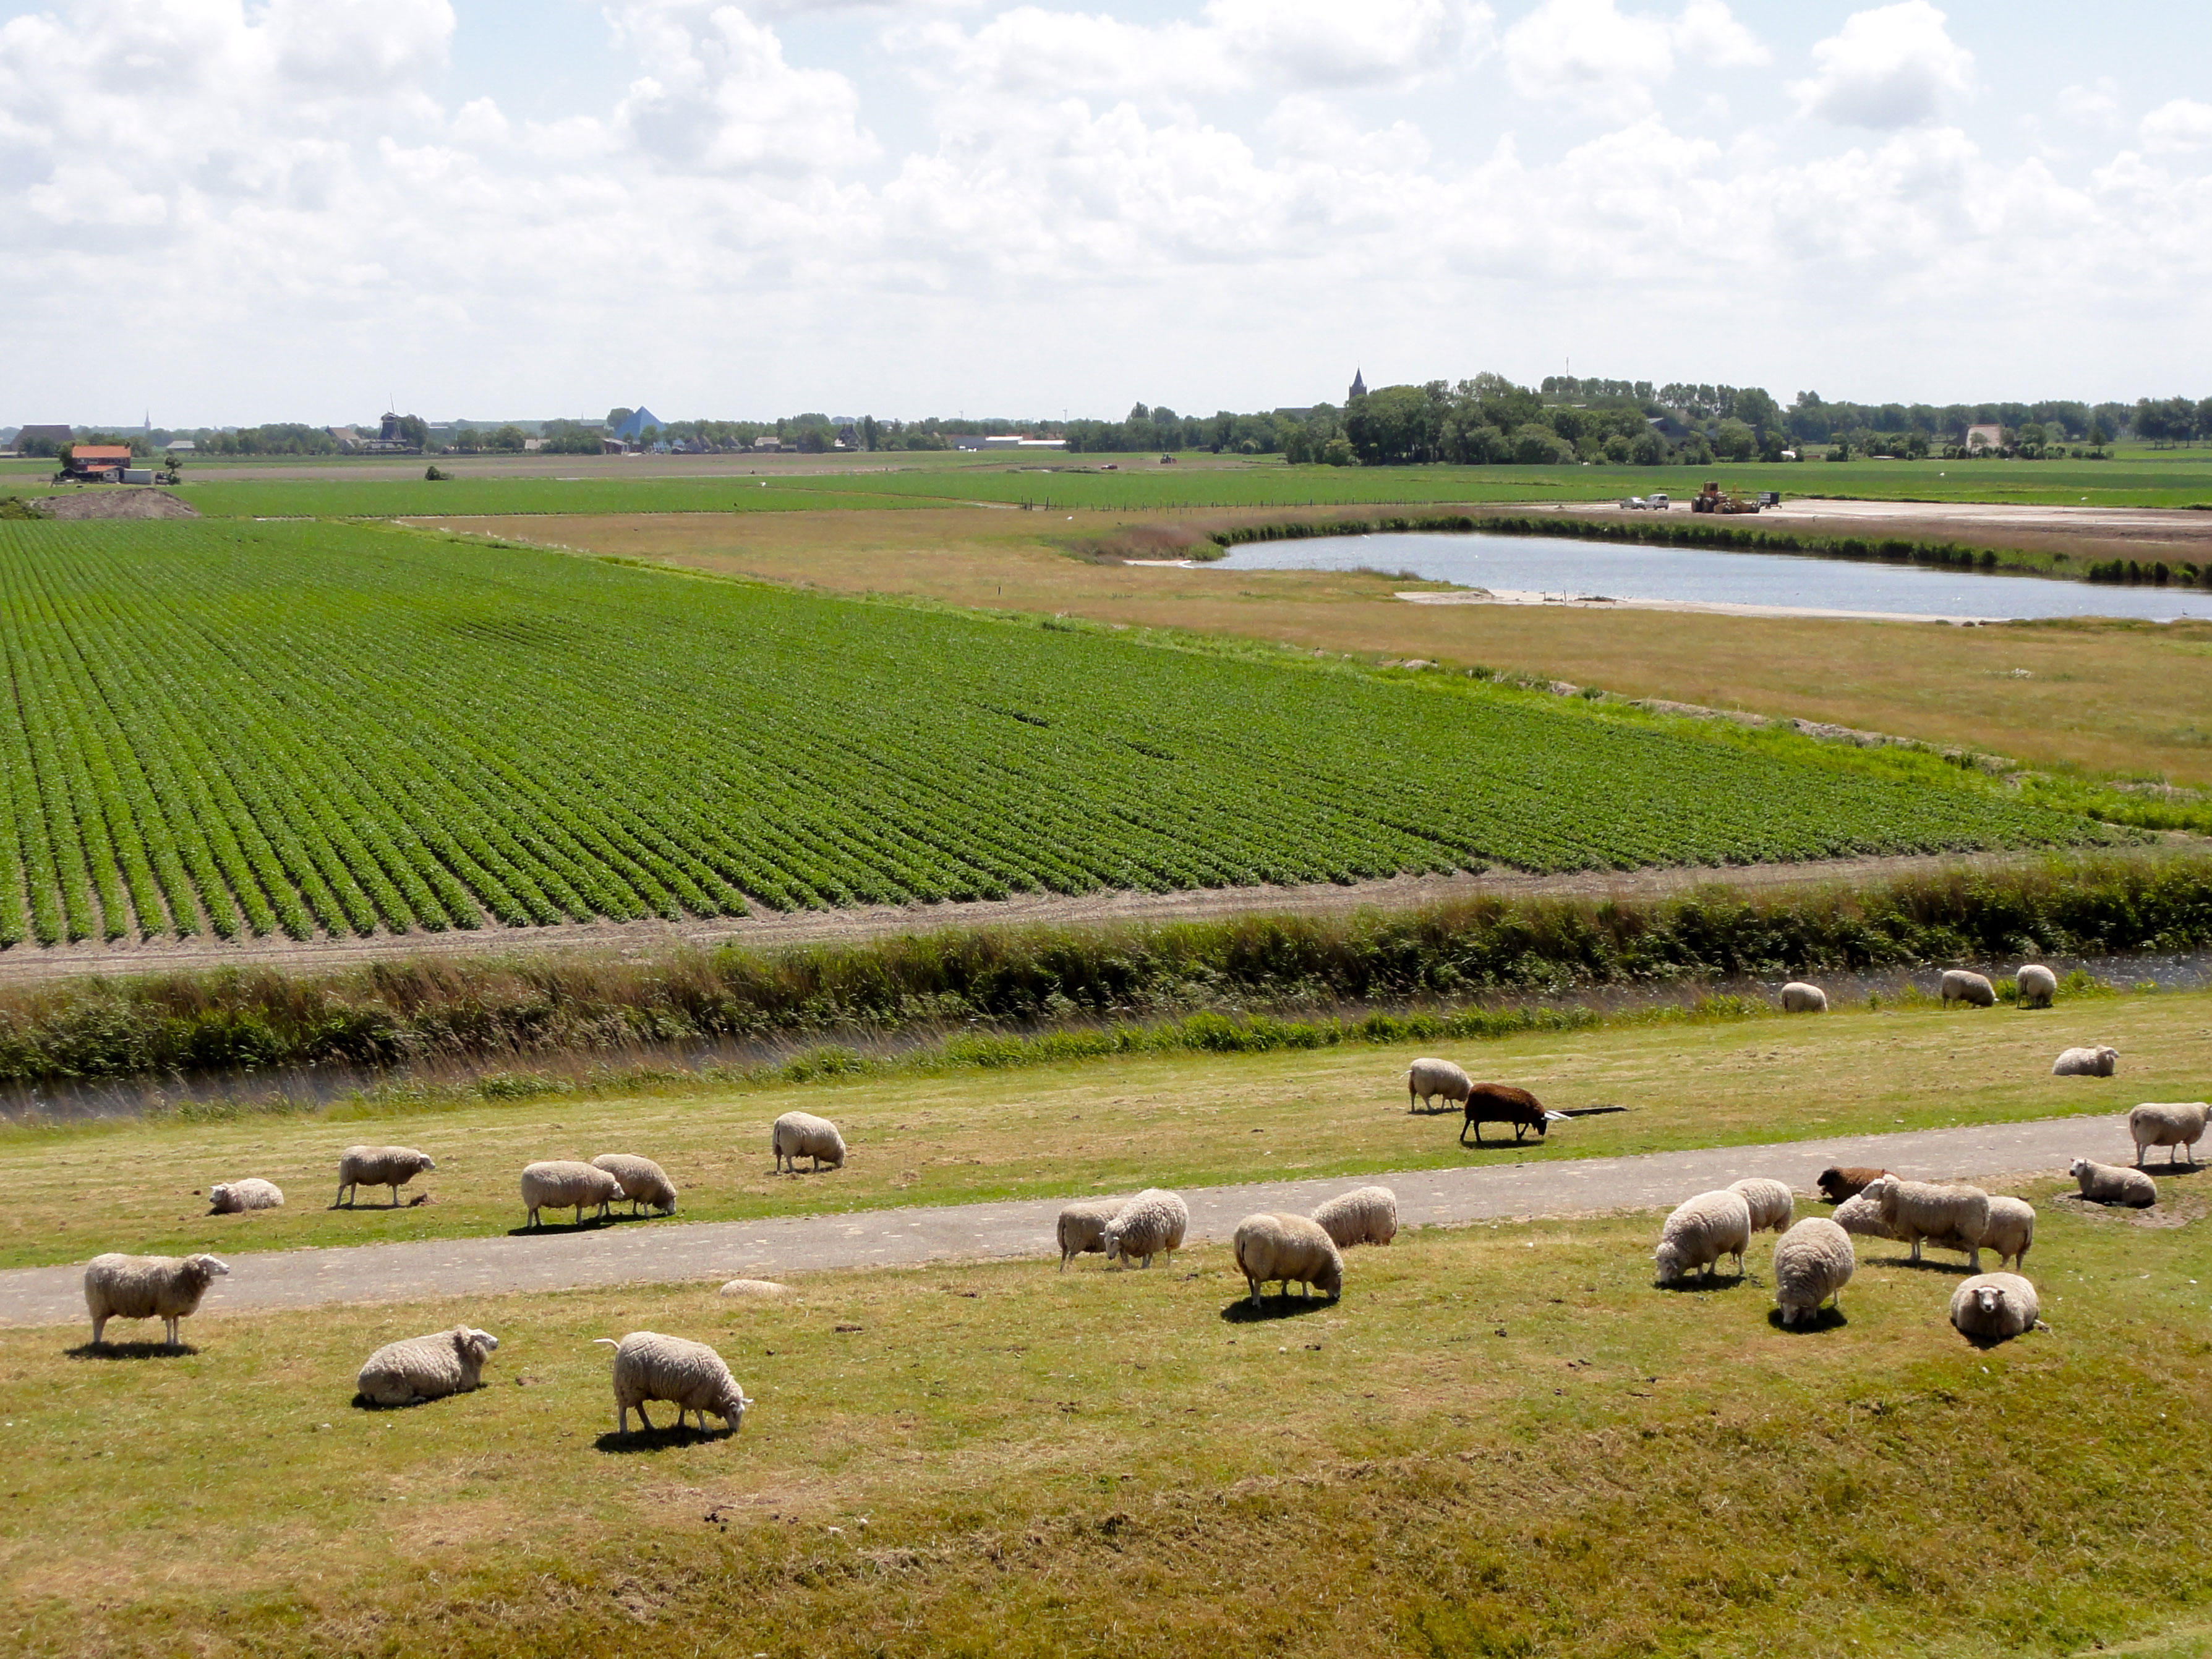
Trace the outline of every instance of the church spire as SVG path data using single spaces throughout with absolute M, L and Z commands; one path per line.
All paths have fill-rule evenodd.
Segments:
M 1366 395 L 1368 389 L 1364 380 L 1364 374 L 1361 369 L 1356 368 L 1354 380 L 1352 384 L 1348 394 L 1348 398 L 1355 398 Z

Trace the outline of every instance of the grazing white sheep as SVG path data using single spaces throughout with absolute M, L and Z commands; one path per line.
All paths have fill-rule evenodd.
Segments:
M 179 1320 L 196 1313 L 213 1279 L 229 1274 L 228 1265 L 211 1255 L 197 1254 L 186 1258 L 139 1256 L 109 1252 L 94 1258 L 84 1271 L 83 1289 L 91 1321 L 93 1346 L 102 1345 L 105 1325 L 114 1317 L 134 1320 L 160 1317 L 164 1322 L 166 1346 L 178 1348 Z
M 1445 1060 L 1425 1057 L 1414 1060 L 1405 1075 L 1409 1094 L 1409 1112 L 1414 1110 L 1417 1101 L 1421 1110 L 1430 1109 L 1431 1099 L 1440 1097 L 1450 1103 L 1464 1105 L 1474 1087 L 1472 1079 L 1460 1066 Z
M 1789 1228 L 1794 1215 L 1794 1194 L 1787 1183 L 1770 1178 L 1749 1177 L 1734 1182 L 1728 1189 L 1743 1194 L 1752 1213 L 1753 1231 L 1771 1230 L 1779 1233 Z
M 1982 1007 L 1994 1006 L 1997 999 L 1991 981 L 1983 975 L 1962 969 L 1951 969 L 1942 974 L 1939 986 L 1941 999 L 1946 1007 L 1955 1000 Z
M 760 1300 L 782 1300 L 793 1294 L 790 1287 L 780 1282 L 750 1278 L 738 1278 L 726 1282 L 720 1287 L 719 1294 L 727 1297 Z
M 1898 1236 L 1884 1223 L 1879 1204 L 1862 1192 L 1848 1198 L 1833 1211 L 1831 1218 L 1848 1233 L 1871 1237 L 1894 1240 Z
M 209 1193 L 212 1213 L 238 1213 L 282 1207 L 285 1202 L 282 1191 L 272 1182 L 262 1178 L 246 1178 L 235 1182 L 215 1183 Z
M 1161 1189 L 1145 1189 L 1121 1207 L 1108 1224 L 1104 1236 L 1104 1250 L 1109 1268 L 1139 1258 L 1147 1269 L 1154 1255 L 1164 1255 L 1171 1265 L 1173 1252 L 1182 1247 L 1188 1223 L 1188 1206 L 1177 1194 Z
M 1820 988 L 1802 981 L 1791 981 L 1784 984 L 1780 992 L 1780 1005 L 1784 1012 L 1827 1012 L 1828 1004 L 1825 992 Z
M 641 1330 L 629 1334 L 617 1343 L 607 1338 L 594 1340 L 616 1348 L 611 1381 L 617 1409 L 617 1433 L 627 1433 L 627 1413 L 635 1407 L 646 1431 L 653 1430 L 644 1407 L 647 1401 L 665 1401 L 679 1405 L 676 1427 L 681 1430 L 686 1413 L 696 1413 L 699 1430 L 703 1433 L 708 1412 L 723 1419 L 732 1434 L 741 1431 L 743 1413 L 753 1401 L 744 1395 L 720 1354 L 706 1344 Z
M 1752 1231 L 1751 1210 L 1743 1194 L 1731 1189 L 1698 1194 L 1677 1206 L 1666 1219 L 1655 1255 L 1659 1283 L 1667 1286 L 1679 1282 L 1692 1270 L 1702 1267 L 1709 1280 L 1721 1255 L 1734 1255 L 1740 1277 Z
M 1324 1201 L 1311 1212 L 1311 1218 L 1319 1224 L 1340 1249 L 1361 1244 L 1389 1245 L 1398 1228 L 1397 1206 L 1395 1194 L 1388 1188 L 1370 1185 Z
M 2020 1006 L 2026 1008 L 2047 1008 L 2051 1006 L 2057 987 L 2057 976 L 2049 968 L 2038 964 L 2026 964 L 2019 969 L 2016 978 Z
M 633 1216 L 648 1204 L 661 1215 L 672 1214 L 677 1207 L 677 1191 L 663 1169 L 656 1162 L 639 1155 L 621 1153 L 605 1153 L 593 1158 L 592 1165 L 614 1176 L 621 1188 L 621 1195 L 633 1203 Z
M 2084 1158 L 2075 1159 L 2069 1166 L 2069 1174 L 2077 1181 L 2081 1196 L 2091 1202 L 2142 1208 L 2153 1207 L 2157 1202 L 2157 1190 L 2154 1180 L 2141 1170 L 2101 1164 Z
M 459 1325 L 452 1329 L 392 1342 L 380 1348 L 365 1362 L 356 1378 L 360 1397 L 375 1406 L 405 1406 L 481 1388 L 485 1358 L 499 1346 L 497 1338 L 484 1330 Z
M 836 1127 L 827 1120 L 803 1112 L 791 1111 L 776 1118 L 772 1131 L 772 1144 L 777 1173 L 783 1173 L 787 1162 L 791 1173 L 798 1173 L 796 1160 L 800 1155 L 810 1158 L 811 1170 L 818 1171 L 826 1161 L 831 1169 L 842 1169 L 846 1159 L 846 1146 Z
M 1333 1300 L 1341 1295 L 1343 1263 L 1338 1244 L 1316 1219 L 1298 1216 L 1261 1212 L 1241 1220 L 1233 1237 L 1232 1253 L 1238 1267 L 1247 1279 L 1252 1306 L 1261 1306 L 1262 1285 L 1271 1281 L 1281 1280 L 1285 1297 L 1291 1282 L 1302 1285 L 1302 1296 L 1316 1288 Z
M 1988 1231 L 1990 1200 L 1983 1190 L 1968 1185 L 1942 1185 L 1910 1181 L 1886 1174 L 1867 1186 L 1861 1194 L 1878 1206 L 1883 1222 L 1894 1237 L 1911 1245 L 1911 1261 L 1921 1261 L 1923 1243 L 1966 1252 L 1972 1272 L 1979 1273 L 1981 1242 Z
M 1834 1301 L 1839 1309 L 1839 1292 L 1853 1275 L 1856 1260 L 1848 1232 L 1831 1219 L 1814 1217 L 1796 1223 L 1777 1242 L 1772 1260 L 1777 1302 L 1784 1327 L 1814 1319 L 1823 1302 Z
M 2022 1266 L 2026 1250 L 2032 1246 L 2036 1217 L 2033 1206 L 2021 1199 L 1998 1195 L 1989 1200 L 1987 1225 L 1981 1241 L 1983 1247 L 1997 1252 L 2000 1269 L 2008 1263 L 2016 1269 Z
M 1949 1322 L 1963 1334 L 1972 1339 L 1991 1340 L 2008 1339 L 2034 1329 L 2049 1329 L 2039 1318 L 2039 1308 L 2037 1293 L 2032 1283 L 2016 1273 L 1998 1273 L 1973 1277 L 1959 1285 L 1949 1301 Z
M 416 1175 L 435 1169 L 434 1162 L 426 1153 L 407 1147 L 356 1146 L 343 1152 L 338 1171 L 339 1187 L 332 1208 L 347 1202 L 349 1190 L 357 1200 L 358 1185 L 387 1185 L 392 1190 L 392 1207 L 398 1207 L 398 1188 L 410 1182 Z
M 2057 1076 L 2112 1077 L 2115 1073 L 2118 1056 L 2116 1049 L 2108 1046 L 2069 1048 L 2057 1055 L 2051 1067 L 2051 1074 Z
M 1118 1199 L 1079 1200 L 1062 1208 L 1057 1219 L 1056 1237 L 1060 1254 L 1060 1272 L 1075 1255 L 1105 1252 L 1107 1227 L 1125 1201 Z
M 531 1163 L 522 1170 L 520 1183 L 521 1199 L 526 1209 L 526 1227 L 539 1227 L 541 1208 L 574 1208 L 576 1225 L 582 1224 L 584 1209 L 596 1206 L 599 1218 L 606 1218 L 610 1203 L 622 1190 L 616 1176 L 587 1164 L 571 1160 L 552 1160 Z
M 2194 1103 L 2142 1103 L 2132 1109 L 2128 1118 L 2131 1136 L 2137 1149 L 2136 1166 L 2142 1166 L 2144 1152 L 2154 1146 L 2169 1148 L 2169 1165 L 2176 1162 L 2178 1148 L 2188 1147 L 2192 1167 L 2197 1162 L 2193 1147 L 2205 1133 L 2212 1108 L 2202 1101 Z

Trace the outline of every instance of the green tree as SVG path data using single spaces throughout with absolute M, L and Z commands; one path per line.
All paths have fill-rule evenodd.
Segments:
M 1748 459 L 1756 448 L 1757 438 L 1752 427 L 1743 421 L 1731 417 L 1720 422 L 1714 435 L 1713 447 L 1716 453 L 1726 459 L 1737 462 Z

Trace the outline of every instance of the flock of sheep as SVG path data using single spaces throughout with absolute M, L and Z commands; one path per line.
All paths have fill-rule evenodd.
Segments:
M 702 1343 L 651 1332 L 633 1332 L 619 1340 L 594 1339 L 616 1349 L 612 1375 L 618 1433 L 626 1433 L 630 1410 L 649 1431 L 647 1401 L 676 1403 L 678 1427 L 694 1413 L 702 1431 L 710 1413 L 737 1431 L 750 1401 L 714 1350 Z M 229 1267 L 213 1255 L 143 1258 L 110 1252 L 88 1263 L 83 1283 L 94 1346 L 102 1345 L 110 1319 L 162 1319 L 166 1346 L 178 1347 L 179 1321 L 196 1313 L 214 1279 L 229 1275 Z M 520 1183 L 526 1228 L 538 1227 L 542 1210 L 573 1210 L 580 1226 L 586 1208 L 605 1218 L 617 1200 L 666 1216 L 677 1209 L 678 1191 L 660 1164 L 639 1154 L 606 1153 L 587 1163 L 563 1160 L 533 1162 L 522 1170 Z M 498 1339 L 483 1329 L 461 1327 L 389 1343 L 368 1357 L 356 1378 L 359 1398 L 371 1406 L 407 1406 L 475 1389 Z M 409 1147 L 356 1146 L 340 1155 L 336 1208 L 356 1199 L 362 1187 L 388 1188 L 397 1208 L 401 1188 L 437 1166 L 428 1154 Z M 806 1156 L 813 1170 L 843 1167 L 846 1148 L 834 1124 L 794 1111 L 777 1119 L 770 1138 L 779 1171 Z M 283 1206 L 284 1195 L 273 1182 L 249 1178 L 213 1185 L 209 1193 L 214 1213 L 241 1213 Z
M 1688 1198 L 1667 1217 L 1654 1255 L 1659 1285 L 1674 1285 L 1732 1255 L 1740 1276 L 1753 1233 L 1774 1231 L 1773 1286 L 1781 1323 L 1805 1324 L 1838 1299 L 1856 1268 L 1853 1235 L 1905 1242 L 1917 1263 L 1924 1244 L 1966 1253 L 1972 1273 L 1950 1298 L 1950 1322 L 1969 1338 L 1996 1340 L 2042 1328 L 2035 1287 L 2018 1272 L 1981 1273 L 1984 1249 L 2018 1270 L 2033 1242 L 2035 1212 L 2027 1202 L 1966 1186 L 1910 1182 L 1881 1169 L 1830 1168 L 1818 1180 L 1833 1215 L 1794 1221 L 1795 1194 L 1781 1181 L 1753 1176 Z M 1372 1185 L 1328 1200 L 1309 1216 L 1259 1212 L 1238 1223 L 1231 1251 L 1256 1308 L 1267 1284 L 1341 1297 L 1345 1249 L 1390 1243 L 1398 1229 L 1397 1200 L 1389 1188 Z M 679 1429 L 687 1415 L 718 1415 L 734 1433 L 750 1403 L 719 1354 L 704 1344 L 646 1331 L 611 1340 L 617 1432 L 634 1408 L 647 1430 L 647 1401 L 677 1403 Z M 110 1319 L 162 1319 L 167 1346 L 228 1266 L 215 1256 L 140 1257 L 109 1253 L 88 1264 L 83 1286 L 96 1346 Z M 520 1176 L 526 1227 L 537 1229 L 546 1209 L 607 1216 L 617 1200 L 668 1216 L 677 1209 L 678 1190 L 658 1163 L 634 1153 L 605 1153 L 590 1161 L 534 1161 Z M 1079 1255 L 1103 1254 L 1109 1269 L 1167 1258 L 1182 1246 L 1190 1217 L 1179 1195 L 1153 1188 L 1127 1200 L 1079 1200 L 1060 1212 L 1055 1230 L 1061 1271 Z M 406 1406 L 474 1389 L 498 1340 L 489 1331 L 461 1327 L 386 1344 L 369 1357 L 356 1379 L 361 1400 L 373 1406 Z M 2129 1115 L 2137 1158 L 2133 1169 L 2077 1158 L 2069 1170 L 2087 1201 L 2148 1207 L 2157 1201 L 2156 1184 L 2142 1166 L 2149 1148 L 2188 1149 L 2192 1167 L 2212 1109 L 2200 1102 L 2139 1103 Z M 1566 1118 L 1517 1086 L 1475 1081 L 1455 1062 L 1423 1057 L 1407 1071 L 1409 1110 L 1439 1098 L 1461 1106 L 1480 1146 L 1483 1122 L 1511 1124 L 1516 1139 Z M 770 1137 L 777 1171 L 843 1168 L 847 1147 L 833 1122 L 793 1111 L 776 1119 Z M 398 1190 L 436 1164 L 414 1148 L 351 1146 L 340 1156 L 336 1209 L 365 1187 Z M 210 1188 L 214 1212 L 238 1213 L 283 1206 L 284 1195 L 272 1182 L 252 1177 Z M 2057 1075 L 2113 1076 L 2118 1052 L 2103 1047 L 2068 1048 L 2052 1066 Z M 1985 976 L 1953 969 L 1942 976 L 1942 1001 L 1994 1006 L 1996 994 Z M 2030 963 L 2017 976 L 2023 1004 L 2047 1006 L 2057 984 L 2050 969 Z M 1827 998 L 1818 987 L 1794 981 L 1781 992 L 1785 1012 L 1825 1012 Z

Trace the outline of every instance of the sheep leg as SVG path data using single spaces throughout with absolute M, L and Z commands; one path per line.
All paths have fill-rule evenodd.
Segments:
M 344 1202 L 348 1188 L 347 1184 L 342 1183 L 337 1191 L 332 1207 L 339 1207 Z
M 175 1316 L 167 1316 L 164 1318 L 165 1337 L 165 1346 L 173 1349 L 180 1346 L 179 1333 L 179 1319 Z
M 1250 1304 L 1256 1310 L 1261 1306 L 1261 1281 L 1247 1274 Z
M 111 1316 L 103 1314 L 94 1317 L 93 1328 L 92 1346 L 95 1347 L 103 1346 L 104 1338 L 103 1334 L 105 1326 Z
M 396 1182 L 391 1184 L 391 1191 L 392 1194 L 391 1207 L 396 1208 L 399 1207 L 398 1191 L 398 1186 Z
M 617 1406 L 617 1435 L 627 1435 L 627 1425 L 628 1407 L 618 1400 Z
M 636 1403 L 635 1409 L 641 1419 L 643 1431 L 650 1432 L 654 1431 L 645 1408 L 645 1402 L 641 1400 Z

